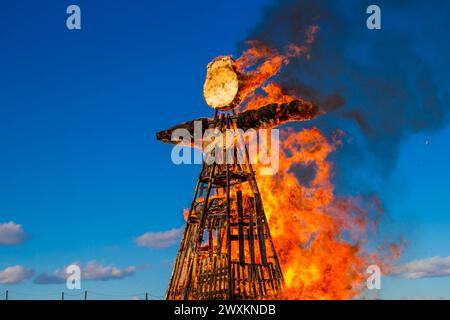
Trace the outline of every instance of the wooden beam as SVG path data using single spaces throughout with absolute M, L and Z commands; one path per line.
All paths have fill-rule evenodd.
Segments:
M 307 121 L 312 119 L 321 114 L 318 107 L 313 103 L 301 100 L 294 100 L 288 103 L 278 104 L 270 104 L 255 110 L 248 110 L 231 116 L 231 120 L 236 123 L 238 128 L 245 131 L 249 129 L 267 129 L 276 127 L 288 122 L 301 121 Z M 174 144 L 178 144 L 180 141 L 172 141 L 172 135 L 176 129 L 185 129 L 190 134 L 192 142 L 188 146 L 194 146 L 194 123 L 197 122 L 201 123 L 202 133 L 202 137 L 207 128 L 214 127 L 214 120 L 210 118 L 199 118 L 194 120 L 188 121 L 177 125 L 166 130 L 161 131 L 156 134 L 156 139 L 165 143 Z
M 238 221 L 238 228 L 239 256 L 239 261 L 241 266 L 244 266 L 245 262 L 244 238 L 243 219 L 243 213 L 242 196 L 242 192 L 240 189 L 236 194 L 237 201 Z

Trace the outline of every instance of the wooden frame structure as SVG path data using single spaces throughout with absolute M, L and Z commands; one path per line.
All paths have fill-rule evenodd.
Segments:
M 261 198 L 247 149 L 245 147 L 245 164 L 239 164 L 237 160 L 232 164 L 219 164 L 215 161 L 211 164 L 203 163 L 196 185 L 186 224 L 166 294 L 166 299 L 172 300 L 183 299 L 230 299 L 234 300 L 251 299 L 265 299 L 278 296 L 283 286 L 283 276 L 270 233 Z M 222 131 L 239 127 L 233 111 L 227 112 L 216 110 L 214 120 L 209 123 L 209 128 L 217 128 Z

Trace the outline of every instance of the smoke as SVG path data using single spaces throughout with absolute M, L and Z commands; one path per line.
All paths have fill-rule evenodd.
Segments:
M 277 81 L 288 93 L 316 102 L 327 114 L 311 123 L 330 135 L 339 128 L 347 132 L 348 142 L 334 155 L 336 159 L 338 184 L 351 184 L 358 167 L 370 168 L 370 172 L 381 177 L 388 175 L 395 166 L 402 143 L 408 135 L 419 132 L 428 132 L 445 127 L 449 113 L 448 76 L 443 72 L 448 69 L 448 62 L 434 57 L 449 51 L 450 47 L 444 30 L 450 30 L 450 21 L 447 16 L 450 11 L 450 5 L 446 2 L 440 2 L 437 8 L 432 2 L 406 1 L 377 1 L 382 11 L 382 30 L 367 30 L 366 25 L 366 7 L 371 4 L 365 1 L 319 1 L 295 0 L 291 1 L 279 1 L 265 10 L 262 20 L 245 40 L 257 40 L 282 51 L 289 43 L 302 44 L 305 40 L 305 33 L 311 25 L 318 25 L 320 29 L 308 59 L 302 58 L 292 60 L 278 75 Z M 244 41 L 239 49 L 245 49 Z

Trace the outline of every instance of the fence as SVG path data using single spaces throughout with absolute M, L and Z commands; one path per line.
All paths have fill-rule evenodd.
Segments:
M 103 293 L 94 291 L 90 291 L 86 290 L 77 293 L 61 291 L 63 292 L 45 293 L 39 294 L 14 291 L 10 290 L 5 291 L 0 293 L 0 300 L 70 300 L 160 300 L 165 298 L 162 296 L 154 295 L 147 292 L 124 294 L 119 294 Z

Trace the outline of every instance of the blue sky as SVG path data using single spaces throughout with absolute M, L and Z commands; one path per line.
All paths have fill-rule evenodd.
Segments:
M 17 284 L 0 285 L 0 293 L 7 289 L 18 298 L 51 298 L 66 288 L 64 284 L 35 285 L 32 279 L 44 272 L 49 273 L 75 261 L 85 264 L 93 260 L 104 266 L 113 265 L 121 270 L 131 266 L 137 267 L 134 274 L 120 279 L 83 282 L 83 290 L 92 291 L 92 298 L 128 298 L 146 291 L 158 297 L 164 295 L 171 269 L 169 262 L 176 255 L 177 245 L 162 249 L 136 246 L 134 239 L 146 232 L 171 230 L 183 226 L 182 209 L 190 203 L 199 166 L 174 166 L 170 159 L 171 147 L 156 141 L 154 133 L 180 122 L 212 114 L 201 97 L 206 64 L 220 54 L 239 54 L 238 45 L 262 18 L 264 8 L 271 0 L 213 2 L 209 1 L 74 1 L 82 10 L 82 30 L 68 31 L 65 24 L 67 1 L 19 1 L 2 2 L 0 16 L 0 224 L 11 221 L 22 226 L 27 238 L 18 245 L 0 245 L 0 270 L 19 265 L 34 270 L 34 276 Z M 450 161 L 450 126 L 441 130 L 410 134 L 402 140 L 397 161 L 389 174 L 374 178 L 389 215 L 386 226 L 400 232 L 409 244 L 399 263 L 450 255 L 450 216 L 447 202 L 450 197 L 450 172 L 447 166 Z M 411 280 L 395 276 L 385 280 L 380 295 L 384 298 L 450 298 L 450 275 Z M 440 39 L 435 29 L 428 39 L 417 21 L 410 29 L 421 41 L 417 48 L 439 66 L 449 66 L 446 56 L 431 46 Z M 398 10 L 386 17 L 399 16 L 386 21 L 410 21 L 408 14 Z M 442 70 L 436 75 L 448 90 L 448 75 Z M 429 26 L 432 21 L 413 10 L 414 22 L 421 16 Z M 356 14 L 349 3 L 343 10 Z M 95 292 L 113 296 L 95 296 Z M 432 11 L 431 1 L 427 9 Z

